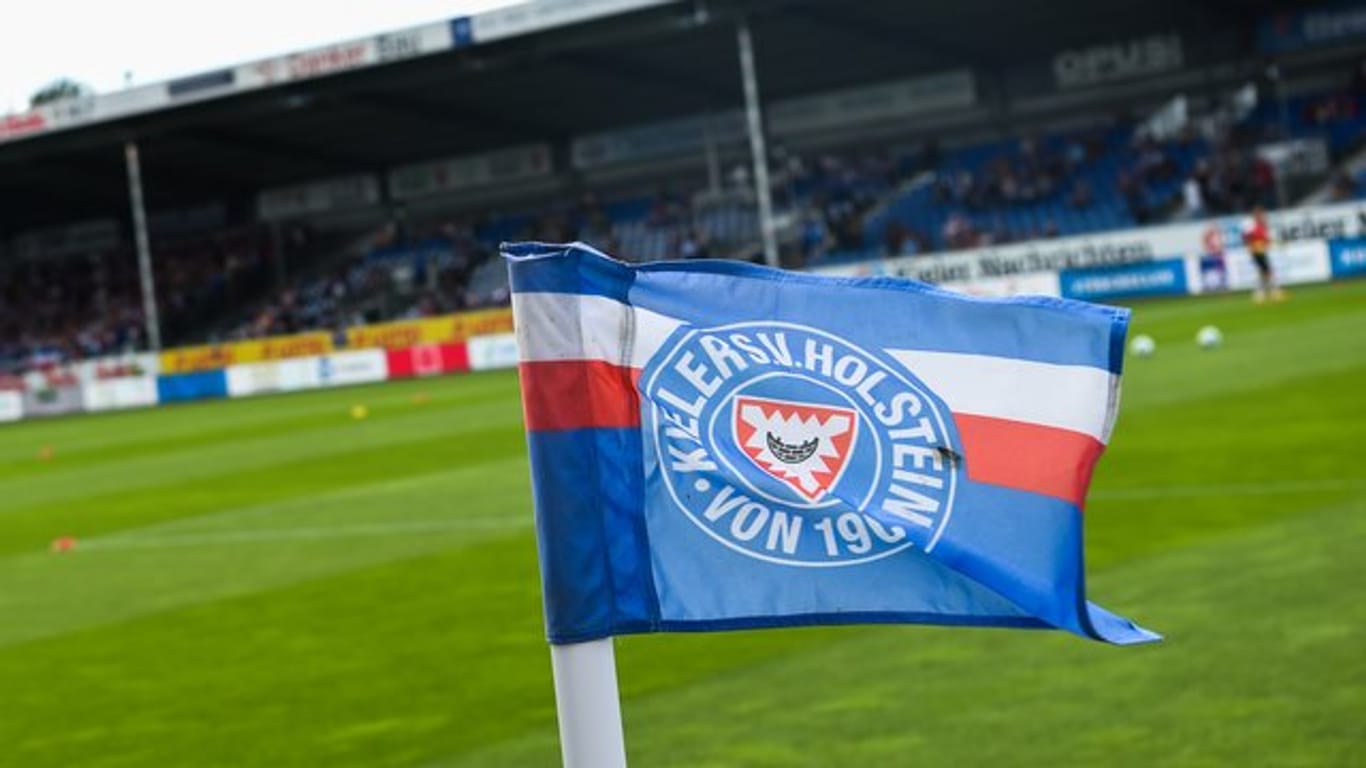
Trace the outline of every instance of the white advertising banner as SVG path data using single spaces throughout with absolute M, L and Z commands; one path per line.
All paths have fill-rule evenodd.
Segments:
M 515 368 L 519 360 L 518 348 L 515 334 L 508 333 L 470 338 L 467 342 L 467 350 L 471 370 L 478 371 Z
M 1230 216 L 1213 219 L 987 247 L 946 253 L 904 256 L 812 269 L 816 273 L 852 276 L 881 274 L 908 277 L 931 283 L 952 283 L 1066 269 L 1117 266 L 1180 257 L 1197 257 L 1212 253 L 1240 249 L 1246 216 Z M 1366 202 L 1353 202 L 1270 212 L 1269 223 L 1277 250 L 1302 241 L 1363 236 L 1366 232 Z M 1295 274 L 1319 274 L 1318 260 L 1295 267 Z
M 364 38 L 335 44 L 240 65 L 235 70 L 236 84 L 242 89 L 254 89 L 334 74 L 375 64 L 379 62 L 378 47 L 374 39 Z
M 0 423 L 19 421 L 23 415 L 23 399 L 21 394 L 14 391 L 0 390 Z
M 376 56 L 379 63 L 386 63 L 447 50 L 453 47 L 453 39 L 451 26 L 448 22 L 442 21 L 381 34 L 375 37 Z
M 1059 276 L 1055 271 L 1026 274 L 943 283 L 940 287 L 966 294 L 980 297 L 999 298 L 1023 295 L 1032 295 L 1057 297 L 1061 295 Z
M 386 381 L 388 377 L 387 357 L 383 349 L 366 349 L 335 353 L 316 358 L 319 382 L 323 386 L 339 386 Z
M 171 102 L 165 83 L 154 83 L 98 95 L 94 98 L 93 113 L 89 121 L 103 121 L 156 110 L 166 106 Z
M 450 23 L 442 21 L 388 32 L 376 36 L 351 40 L 243 64 L 234 69 L 234 89 L 239 91 L 310 79 L 447 50 L 453 46 L 453 36 Z
M 86 361 L 78 365 L 76 371 L 80 385 L 84 410 L 97 411 L 152 406 L 158 403 L 157 375 L 159 368 L 158 355 L 145 353 Z
M 25 417 L 64 415 L 81 411 L 83 404 L 81 388 L 77 377 L 68 366 L 40 371 L 30 371 L 23 376 L 25 387 L 23 394 L 22 411 Z
M 40 109 L 36 109 L 25 112 L 8 114 L 0 116 L 0 143 L 28 137 L 48 131 L 53 127 L 48 113 Z
M 1321 240 L 1290 243 L 1271 249 L 1270 259 L 1277 282 L 1286 285 L 1305 283 L 1325 282 L 1331 279 L 1331 268 L 1327 243 Z M 1258 287 L 1258 274 L 1255 264 L 1244 247 L 1226 251 L 1224 259 L 1224 267 L 1227 275 L 1225 287 L 1229 290 L 1248 290 Z
M 152 406 L 158 404 L 158 392 L 156 377 L 136 377 L 134 378 L 120 378 L 83 383 L 81 388 L 84 409 L 91 412 Z
M 228 394 L 234 398 L 276 392 L 288 392 L 319 388 L 322 382 L 317 358 L 309 357 L 252 363 L 229 366 L 226 373 Z
M 905 256 L 813 269 L 819 273 L 851 276 L 876 274 L 906 277 L 933 283 L 964 282 L 1038 272 L 1055 272 L 1062 269 L 1109 266 L 1143 262 L 1167 255 L 1160 248 L 1172 245 L 1163 238 L 1154 238 L 1149 230 L 1129 230 L 1123 232 L 1035 241 L 937 254 Z

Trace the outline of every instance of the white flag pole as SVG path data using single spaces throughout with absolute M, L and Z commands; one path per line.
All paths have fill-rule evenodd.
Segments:
M 627 768 L 612 638 L 605 638 L 584 643 L 550 646 L 564 768 Z

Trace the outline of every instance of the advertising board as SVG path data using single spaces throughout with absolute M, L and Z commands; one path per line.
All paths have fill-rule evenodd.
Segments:
M 351 348 L 372 348 L 399 349 L 421 345 L 463 342 L 473 336 L 511 332 L 513 328 L 511 310 L 507 308 L 496 308 L 442 316 L 354 327 L 346 331 L 346 347 Z
M 318 370 L 318 380 L 322 386 L 340 386 L 385 381 L 388 377 L 387 356 L 382 349 L 366 349 L 333 353 L 316 359 Z
M 1309 48 L 1349 43 L 1366 38 L 1366 3 L 1350 2 L 1326 3 L 1317 8 L 1279 12 L 1262 19 L 1258 26 L 1258 43 L 1262 52 L 1268 54 L 1282 54 Z
M 49 380 L 35 386 L 31 384 L 22 394 L 22 412 L 25 417 L 52 416 L 78 412 L 82 410 L 83 401 L 81 389 L 74 379 L 68 381 L 57 381 Z
M 1058 89 L 1071 89 L 1148 76 L 1180 70 L 1184 64 L 1182 41 L 1179 35 L 1172 33 L 1141 37 L 1082 48 L 1065 50 L 1056 54 L 1053 59 L 1053 71 Z
M 99 411 L 156 405 L 158 396 L 157 375 L 159 364 L 156 354 L 144 353 L 85 361 L 76 367 L 77 375 L 81 387 L 84 410 Z
M 1284 285 L 1327 281 L 1332 276 L 1327 243 L 1323 241 L 1299 241 L 1273 247 L 1270 253 L 1270 259 L 1277 281 Z M 1247 290 L 1255 288 L 1258 283 L 1258 274 L 1254 263 L 1245 249 L 1240 247 L 1226 252 L 1224 260 L 1228 290 Z
M 0 423 L 19 421 L 23 415 L 23 397 L 18 391 L 0 390 Z
M 435 376 L 448 373 L 470 371 L 470 364 L 466 344 L 462 342 L 457 344 L 425 344 L 402 349 L 391 349 L 386 352 L 386 360 L 388 375 L 390 379 Z
M 1329 241 L 1329 247 L 1331 263 L 1331 271 L 1334 278 L 1366 275 L 1366 239 L 1360 238 L 1338 239 Z
M 1245 216 L 1228 216 L 1212 219 L 986 247 L 944 253 L 904 256 L 814 268 L 812 272 L 847 276 L 868 275 L 895 275 L 938 284 L 1017 274 L 1133 264 L 1177 256 L 1194 257 L 1227 251 L 1230 256 L 1240 247 Z M 1366 236 L 1366 203 L 1350 202 L 1270 212 L 1268 217 L 1273 241 L 1279 248 L 1301 242 Z M 1317 268 L 1309 268 L 1303 275 L 1319 274 Z
M 1032 295 L 1056 297 L 1061 296 L 1058 275 L 1052 271 L 997 277 L 983 277 L 967 280 L 942 283 L 940 287 L 973 296 L 997 298 L 1021 295 Z
M 1181 295 L 1189 292 L 1185 258 L 1168 258 L 1140 264 L 1095 269 L 1065 270 L 1059 276 L 1062 297 L 1068 298 L 1096 301 L 1114 298 L 1171 295 Z
M 518 367 L 519 353 L 515 333 L 500 334 L 474 337 L 467 342 L 467 347 L 470 369 L 476 371 L 501 369 Z
M 295 358 L 282 360 L 268 361 L 230 366 L 226 372 L 228 396 L 235 398 L 275 392 L 290 392 L 319 388 L 322 384 L 319 365 L 316 358 Z
M 228 393 L 226 375 L 223 370 L 208 370 L 157 376 L 157 399 L 160 404 L 226 397 Z
M 334 350 L 332 334 L 324 332 L 308 333 L 246 341 L 178 348 L 161 353 L 159 361 L 160 372 L 167 374 L 219 369 L 238 364 L 326 354 Z
M 236 84 L 236 74 L 234 69 L 222 69 L 192 75 L 169 81 L 166 86 L 168 95 L 174 100 L 185 100 L 193 98 L 197 98 L 232 90 Z

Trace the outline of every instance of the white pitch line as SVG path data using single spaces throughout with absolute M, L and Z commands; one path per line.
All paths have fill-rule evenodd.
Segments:
M 1312 481 L 1294 481 L 1259 483 L 1156 486 L 1121 489 L 1099 490 L 1088 495 L 1091 500 L 1132 500 L 1175 498 L 1191 498 L 1229 496 L 1250 496 L 1318 492 L 1327 492 L 1358 489 L 1366 490 L 1366 478 L 1354 479 L 1331 479 Z
M 528 526 L 531 521 L 502 517 L 485 517 L 442 520 L 424 520 L 317 527 L 269 528 L 171 535 L 146 536 L 128 535 L 106 537 L 78 542 L 76 549 L 84 551 L 99 550 L 165 549 L 192 545 L 248 543 L 266 543 L 290 541 L 311 541 L 344 538 L 443 532 L 462 530 L 486 530 L 513 529 Z

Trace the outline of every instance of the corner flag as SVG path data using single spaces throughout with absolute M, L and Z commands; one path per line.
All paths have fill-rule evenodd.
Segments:
M 626 265 L 583 245 L 518 244 L 504 247 L 510 267 L 549 640 L 563 645 L 630 633 L 861 623 L 899 623 L 1056 628 L 1118 645 L 1157 640 L 1157 635 L 1085 601 L 1081 514 L 1090 478 L 1115 419 L 1128 311 L 1050 298 L 976 299 L 901 279 L 820 277 L 720 261 Z

